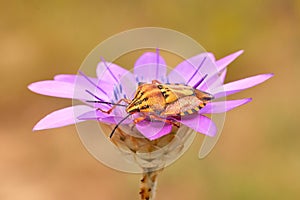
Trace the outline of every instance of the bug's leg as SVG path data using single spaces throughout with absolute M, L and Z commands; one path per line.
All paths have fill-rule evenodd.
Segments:
M 160 84 L 162 83 L 157 80 L 152 80 L 152 84 Z
M 106 111 L 101 109 L 102 108 L 97 108 L 97 110 L 99 110 L 104 113 L 110 114 L 118 105 L 113 105 L 110 109 Z M 119 104 L 123 101 L 128 104 L 130 104 L 131 101 L 128 99 L 122 98 L 124 99 L 120 99 L 116 104 Z
M 139 113 L 143 115 L 143 116 L 138 117 L 133 120 L 133 123 L 134 121 L 132 128 L 131 126 L 131 130 L 133 130 L 136 124 L 146 119 L 148 117 L 143 113 Z
M 150 115 L 150 119 L 151 118 L 155 120 L 163 122 L 176 126 L 178 128 L 181 126 L 179 125 L 175 122 L 171 120 L 165 119 L 155 115 Z
M 141 112 L 138 114 L 142 115 L 142 116 L 135 118 L 133 122 L 135 123 L 133 124 L 136 124 L 146 119 L 147 117 L 145 113 Z
M 140 116 L 142 117 L 135 118 L 133 122 L 135 123 L 133 124 L 136 124 L 146 119 L 146 115 L 144 116 Z

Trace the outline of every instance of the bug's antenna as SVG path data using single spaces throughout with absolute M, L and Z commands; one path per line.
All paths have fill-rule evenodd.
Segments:
M 92 103 L 99 103 L 113 105 L 127 107 L 127 105 L 115 103 L 108 102 L 96 100 L 95 101 L 93 100 L 88 100 L 85 102 Z
M 94 103 L 100 103 L 112 105 L 121 106 L 126 107 L 126 105 L 122 104 L 107 102 L 106 102 L 97 96 L 93 94 L 93 93 L 88 90 L 84 90 L 88 93 L 89 93 L 89 94 L 99 100 L 88 100 L 85 102 Z
M 111 133 L 109 137 L 112 138 L 113 135 L 115 131 L 121 123 L 125 121 L 131 114 L 129 114 L 125 117 L 119 122 L 118 123 L 114 128 Z
M 89 94 L 94 97 L 100 101 L 104 101 L 103 100 L 88 90 L 86 89 L 85 91 Z
M 195 89 L 201 84 L 208 75 L 207 73 L 206 75 L 201 78 L 193 87 Z

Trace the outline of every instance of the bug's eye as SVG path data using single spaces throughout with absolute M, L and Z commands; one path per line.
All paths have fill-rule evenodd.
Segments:
M 207 96 L 202 98 L 202 99 L 206 101 L 209 101 L 215 98 L 212 96 Z
M 162 85 L 158 85 L 157 86 L 159 89 L 163 89 L 163 86 Z
M 141 108 L 142 109 L 147 109 L 151 106 L 148 105 L 146 105 Z

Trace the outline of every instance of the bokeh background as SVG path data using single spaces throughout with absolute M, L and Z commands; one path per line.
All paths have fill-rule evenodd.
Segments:
M 196 140 L 189 151 L 174 164 L 166 169 L 159 178 L 157 199 L 187 200 L 280 199 L 300 199 L 300 158 L 299 105 L 300 27 L 300 1 L 296 0 L 198 1 L 120 1 L 103 1 L 1 1 L 0 12 L 0 74 L 1 78 L 0 121 L 0 200 L 61 200 L 70 199 L 77 200 L 86 199 L 93 200 L 138 199 L 139 176 L 117 172 L 102 165 L 87 152 L 79 140 L 74 126 L 38 132 L 30 131 L 35 123 L 49 112 L 70 105 L 72 101 L 33 94 L 27 88 L 28 83 L 51 78 L 56 74 L 69 73 L 76 73 L 85 56 L 100 42 L 112 35 L 132 28 L 148 26 L 156 26 L 174 29 L 192 37 L 219 58 L 242 48 L 246 52 L 230 66 L 227 81 L 230 81 L 261 73 L 275 72 L 275 77 L 259 86 L 235 95 L 230 98 L 253 97 L 253 102 L 228 113 L 221 138 L 211 154 L 202 161 L 197 158 L 200 140 Z

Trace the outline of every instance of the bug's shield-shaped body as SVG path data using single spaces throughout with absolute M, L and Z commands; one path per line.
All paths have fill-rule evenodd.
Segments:
M 133 99 L 126 109 L 127 113 L 132 113 L 139 112 L 143 113 L 152 114 L 162 117 L 172 116 L 176 116 L 180 115 L 182 116 L 191 114 L 196 112 L 200 109 L 204 107 L 206 103 L 213 99 L 213 96 L 210 94 L 193 88 L 193 87 L 181 84 L 162 84 L 156 81 L 152 81 L 152 83 L 148 83 L 140 84 L 135 95 Z

